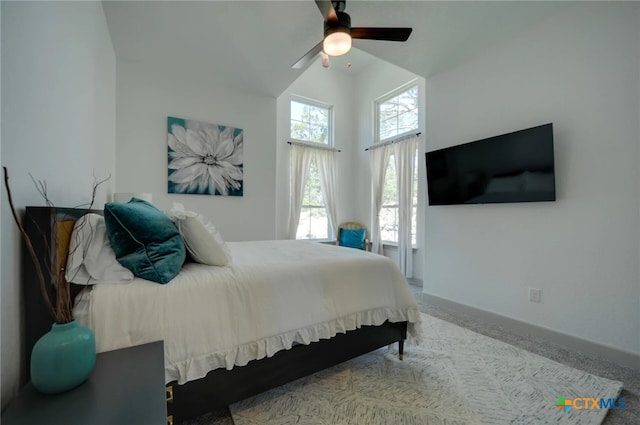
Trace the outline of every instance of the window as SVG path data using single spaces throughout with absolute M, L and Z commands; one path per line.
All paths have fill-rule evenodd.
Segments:
M 417 84 L 411 83 L 407 86 L 401 87 L 390 94 L 375 101 L 376 119 L 376 143 L 382 143 L 415 132 L 419 129 L 419 89 Z M 399 218 L 398 213 L 398 185 L 395 160 L 393 152 L 390 156 L 385 178 L 382 207 L 380 213 L 381 241 L 386 242 L 397 243 Z M 412 245 L 416 244 L 417 189 L 418 183 L 417 172 L 418 156 L 416 152 L 413 180 L 413 196 L 411 232 L 412 236 Z
M 329 239 L 329 221 L 321 189 L 319 171 L 315 159 L 311 161 L 304 193 L 300 216 L 300 219 L 296 235 L 296 239 Z
M 419 126 L 419 122 L 418 118 L 419 114 L 418 99 L 419 91 L 417 85 L 414 84 L 408 88 L 401 88 L 390 95 L 376 101 L 376 118 L 377 132 L 376 136 L 377 142 L 382 142 L 408 133 L 417 130 Z
M 399 222 L 398 209 L 398 188 L 395 159 L 393 154 L 391 154 L 385 177 L 383 196 L 383 202 L 380 213 L 381 240 L 385 242 L 398 243 L 398 226 Z M 415 169 L 413 177 L 412 212 L 411 235 L 412 245 L 416 246 L 417 206 L 417 191 L 418 181 L 417 174 L 418 163 L 418 155 L 416 155 L 414 165 Z
M 331 145 L 331 107 L 314 102 L 292 99 L 291 104 L 290 137 L 298 141 L 327 144 L 325 145 Z
M 324 197 L 321 188 L 321 178 L 315 157 L 310 163 L 300 214 L 300 218 L 296 234 L 296 239 L 329 239 L 333 237 Z M 290 129 L 290 136 L 293 140 L 305 143 L 316 143 L 328 145 L 332 145 L 331 129 L 332 115 L 332 107 L 316 102 L 297 98 L 291 100 Z

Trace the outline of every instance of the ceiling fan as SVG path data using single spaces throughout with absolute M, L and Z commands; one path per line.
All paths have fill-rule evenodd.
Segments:
M 322 55 L 323 66 L 328 67 L 328 56 L 339 56 L 348 52 L 352 44 L 352 39 L 362 39 L 396 41 L 406 41 L 412 32 L 412 28 L 363 27 L 351 27 L 351 18 L 344 10 L 347 0 L 332 1 L 314 0 L 324 18 L 324 39 L 310 50 L 291 67 L 297 69 L 306 68 L 318 55 Z

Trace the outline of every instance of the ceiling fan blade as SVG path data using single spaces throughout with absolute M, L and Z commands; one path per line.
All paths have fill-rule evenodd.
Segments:
M 323 41 L 321 41 L 310 50 L 302 57 L 298 61 L 292 65 L 292 68 L 297 69 L 303 69 L 307 67 L 317 56 L 321 52 L 323 48 Z
M 318 8 L 327 22 L 337 22 L 338 18 L 332 3 L 331 1 L 315 0 L 315 2 Z
M 353 27 L 350 32 L 352 38 L 357 39 L 385 40 L 390 41 L 406 41 L 409 37 L 412 31 L 412 28 L 380 28 L 372 27 L 368 28 L 360 27 Z

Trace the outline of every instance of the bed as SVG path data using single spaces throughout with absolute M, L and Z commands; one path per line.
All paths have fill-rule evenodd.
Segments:
M 227 267 L 213 267 L 187 262 L 178 275 L 164 286 L 137 278 L 124 285 L 95 285 L 89 289 L 72 284 L 72 296 L 77 297 L 73 317 L 95 331 L 98 352 L 161 340 L 165 341 L 165 372 L 169 417 L 176 423 L 232 403 L 398 341 L 402 354 L 402 345 L 407 336 L 416 335 L 420 320 L 419 310 L 403 277 L 390 260 L 382 256 L 348 248 L 297 241 L 229 242 L 234 264 Z M 47 207 L 27 207 L 24 222 L 25 228 L 32 236 L 37 253 L 56 269 L 64 266 L 67 253 L 57 242 L 87 210 Z M 26 343 L 27 366 L 33 343 L 50 328 L 51 320 L 43 303 L 30 258 L 24 255 L 23 269 L 27 324 Z

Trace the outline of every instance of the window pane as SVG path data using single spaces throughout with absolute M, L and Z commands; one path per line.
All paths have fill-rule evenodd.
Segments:
M 386 172 L 383 193 L 383 206 L 394 205 L 398 205 L 398 194 L 397 177 L 395 165 L 394 155 L 391 155 L 389 161 Z
M 312 161 L 310 165 L 308 176 L 305 188 L 300 220 L 296 235 L 296 239 L 327 239 L 331 237 L 331 232 L 329 228 L 329 221 L 322 193 L 319 172 L 316 162 Z
M 307 186 L 310 188 L 306 191 L 308 202 L 304 205 L 312 207 L 324 206 L 322 194 L 320 190 L 318 181 L 308 182 Z
M 383 140 L 393 136 L 393 135 L 397 134 L 397 118 L 393 116 L 393 118 L 380 122 L 379 129 L 379 140 Z
M 417 207 L 418 201 L 418 183 L 419 185 L 418 176 L 418 160 L 419 154 L 418 156 L 417 152 L 414 158 L 414 170 L 413 181 L 412 202 L 415 208 L 416 205 Z
M 328 128 L 323 126 L 313 125 L 313 123 L 310 127 L 310 139 L 312 142 L 319 143 L 328 144 Z
M 417 219 L 417 205 L 414 205 L 412 209 L 412 217 L 411 238 L 412 244 L 415 248 L 416 243 L 416 239 Z
M 385 113 L 397 114 L 398 112 L 398 97 L 395 97 L 379 104 L 379 110 L 381 113 Z
M 379 115 L 379 120 L 381 121 L 394 120 L 396 119 L 398 115 L 396 112 L 390 113 L 385 113 L 381 112 Z
M 417 216 L 418 194 L 418 160 L 419 156 L 416 151 L 414 162 L 413 190 L 412 197 L 412 202 L 413 206 L 412 211 L 412 226 L 411 230 L 412 238 L 412 245 L 416 246 L 417 242 Z
M 398 226 L 397 215 L 397 207 L 382 207 L 380 214 L 381 240 L 386 241 L 393 242 L 397 243 L 398 238 L 397 237 Z
M 302 118 L 305 113 L 304 111 L 305 105 L 301 103 L 295 101 L 291 101 L 291 117 L 290 115 L 291 120 L 303 121 L 302 120 Z
M 380 213 L 381 241 L 397 242 L 398 220 L 398 190 L 396 169 L 395 162 L 395 156 L 391 153 L 385 177 L 385 181 L 383 191 L 383 206 Z
M 301 211 L 299 224 L 296 235 L 296 239 L 307 239 L 311 231 L 311 224 L 310 209 L 302 207 Z
M 329 239 L 329 222 L 326 210 L 326 208 L 322 207 L 318 208 L 314 207 L 302 207 L 300 220 L 296 235 L 296 239 Z
M 299 121 L 291 120 L 291 138 L 302 140 L 309 140 L 309 135 L 308 126 L 304 123 Z
M 311 161 L 304 193 L 303 202 L 303 207 L 317 206 L 324 207 L 324 201 L 321 190 L 321 186 L 319 172 L 315 161 Z
M 418 121 L 417 110 L 406 112 L 398 116 L 398 125 L 397 134 L 401 134 L 418 128 Z
M 408 110 L 414 110 L 418 108 L 418 93 L 417 86 L 411 89 L 401 94 L 400 94 L 398 102 L 399 104 L 399 112 L 401 113 Z
M 328 125 L 328 111 L 326 108 L 322 108 L 314 106 L 309 106 L 309 118 L 311 123 L 325 126 Z
M 383 103 L 379 105 L 379 114 L 381 118 L 382 119 L 383 119 L 394 116 L 398 114 L 398 108 L 397 104 L 387 103 Z
M 328 239 L 328 229 L 329 223 L 326 208 L 311 208 L 311 214 L 310 239 Z

